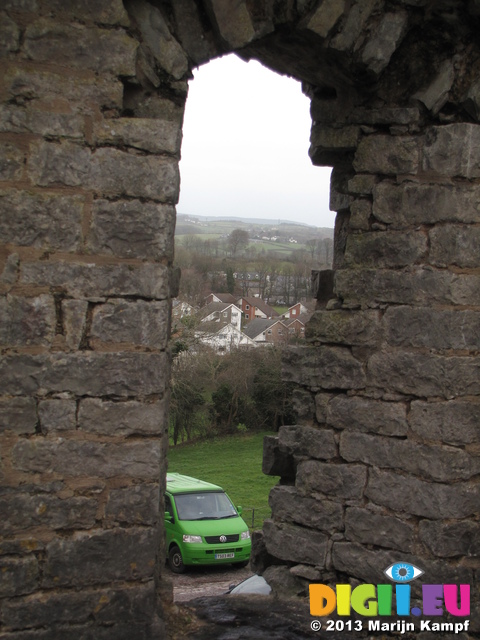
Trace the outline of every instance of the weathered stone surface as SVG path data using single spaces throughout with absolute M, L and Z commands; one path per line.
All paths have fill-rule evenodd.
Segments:
M 136 296 L 144 298 L 163 299 L 167 298 L 169 291 L 169 272 L 167 267 L 161 264 L 120 265 L 98 265 L 89 263 L 48 262 L 30 263 L 22 263 L 20 279 L 23 284 L 33 284 L 41 286 L 50 286 L 63 291 L 70 296 L 95 300 L 111 296 Z
M 61 184 L 67 186 L 79 186 L 92 189 L 102 195 L 108 193 L 118 196 L 122 194 L 135 197 L 142 197 L 165 202 L 175 203 L 178 199 L 179 185 L 178 162 L 173 158 L 153 155 L 141 156 L 109 148 L 100 148 L 93 153 L 86 148 L 67 142 L 60 144 L 41 142 L 34 144 L 28 165 L 29 174 L 36 185 L 45 186 Z
M 450 524 L 446 524 L 436 521 L 424 520 L 420 522 L 419 529 L 420 537 L 423 543 L 431 550 L 434 555 L 441 557 L 454 557 L 458 556 L 465 557 L 478 555 L 480 548 L 480 531 L 477 523 L 467 521 Z
M 437 396 L 450 399 L 456 396 L 475 395 L 480 392 L 480 363 L 471 358 L 465 357 L 448 357 L 404 351 L 397 351 L 392 353 L 376 353 L 369 359 L 368 368 L 368 379 L 373 386 L 383 388 L 387 387 L 397 392 L 420 397 L 428 397 Z
M 51 432 L 64 431 L 71 431 L 76 429 L 76 414 L 77 406 L 75 400 L 63 399 L 47 399 L 49 400 L 40 401 L 38 407 L 38 412 L 40 423 L 42 433 L 46 434 Z
M 480 419 L 480 405 L 476 402 L 471 402 L 459 400 L 448 402 L 429 402 L 417 401 L 412 403 L 408 419 L 410 427 L 417 435 L 426 440 L 435 440 L 454 445 L 462 445 L 480 442 L 480 431 L 478 427 Z
M 436 185 L 425 184 L 405 183 L 397 185 L 384 181 L 373 187 L 373 214 L 380 221 L 390 225 L 394 228 L 401 228 L 406 226 L 422 224 L 433 224 L 439 222 L 458 222 L 473 223 L 479 220 L 480 212 L 479 204 L 480 194 L 480 187 L 473 185 L 464 185 L 460 186 L 435 184 Z
M 277 485 L 271 491 L 269 495 L 269 501 L 272 511 L 272 517 L 277 521 L 284 521 L 297 524 L 326 532 L 331 534 L 333 530 L 343 530 L 343 509 L 341 505 L 330 500 L 320 499 L 301 493 L 296 487 Z
M 358 126 L 340 127 L 342 128 L 328 127 L 322 124 L 312 126 L 310 142 L 309 155 L 313 164 L 317 166 L 327 166 L 333 164 L 342 155 L 349 151 L 354 150 L 357 146 L 360 135 L 360 130 Z
M 335 25 L 344 12 L 345 8 L 345 0 L 326 0 L 317 8 L 306 24 L 306 28 L 316 34 L 323 38 L 326 38 L 330 31 Z
M 80 400 L 78 415 L 78 429 L 101 435 L 121 436 L 144 435 L 162 435 L 163 427 L 166 413 L 165 400 L 146 404 L 134 401 L 118 402 L 106 401 L 94 397 Z
M 304 491 L 311 492 L 320 492 L 329 498 L 356 499 L 361 499 L 363 494 L 367 477 L 367 472 L 366 467 L 359 465 L 334 465 L 311 460 L 300 462 L 297 470 L 296 485 Z
M 108 303 L 94 307 L 92 316 L 91 337 L 93 345 L 97 342 L 104 343 L 125 343 L 157 349 L 165 349 L 167 345 L 169 329 L 169 304 L 165 301 L 158 302 L 152 301 L 148 302 L 142 301 L 131 302 L 112 298 Z
M 19 47 L 20 37 L 20 30 L 17 25 L 9 16 L 2 12 L 0 15 L 0 57 L 7 56 L 9 52 L 17 51 Z
M 424 104 L 426 108 L 434 114 L 438 113 L 448 100 L 449 91 L 451 90 L 455 75 L 454 63 L 450 59 L 446 59 L 440 66 L 434 78 L 428 85 L 424 87 L 413 96 Z
M 372 211 L 372 204 L 369 200 L 361 199 L 353 201 L 350 207 L 351 214 L 350 219 L 350 228 L 353 230 L 368 231 L 370 227 L 370 218 Z
M 213 42 L 211 37 L 206 36 L 202 23 L 200 12 L 194 0 L 176 0 L 172 7 L 175 16 L 176 26 L 176 32 L 181 43 L 188 56 L 198 65 L 215 57 L 217 50 Z
M 427 235 L 421 232 L 402 233 L 393 231 L 391 232 L 377 232 L 361 233 L 348 236 L 345 251 L 345 264 L 353 267 L 360 266 L 366 267 L 371 266 L 394 268 L 407 266 L 423 260 L 427 252 Z
M 399 561 L 398 554 L 393 551 L 381 551 L 377 549 L 373 551 L 365 548 L 359 544 L 350 542 L 336 542 L 333 544 L 332 557 L 332 562 L 334 567 L 339 571 L 346 571 L 348 574 L 357 576 L 362 582 L 373 584 L 378 584 L 384 580 L 383 570 L 393 563 Z
M 5 535 L 24 532 L 33 527 L 46 526 L 54 530 L 63 529 L 87 529 L 93 527 L 95 523 L 98 504 L 95 499 L 83 497 L 75 497 L 63 499 L 47 494 L 33 495 L 22 493 L 15 493 L 11 492 L 0 495 L 0 506 L 2 514 L 2 528 Z
M 414 347 L 422 347 L 439 350 L 454 349 L 478 349 L 480 345 L 480 314 L 473 311 L 438 310 L 429 308 L 412 309 L 411 307 L 403 306 L 399 307 L 390 307 L 386 312 L 384 317 L 385 325 L 385 336 L 388 343 L 395 346 Z
M 480 460 L 464 451 L 453 447 L 430 445 L 424 445 L 414 441 L 387 438 L 366 434 L 351 432 L 345 432 L 341 435 L 340 444 L 340 455 L 349 462 L 363 462 L 374 467 L 399 469 L 429 479 L 441 482 L 451 482 L 459 480 L 467 480 L 480 472 Z
M 346 20 L 340 32 L 330 43 L 330 47 L 341 51 L 345 51 L 351 49 L 360 35 L 376 3 L 376 0 L 363 0 L 365 1 L 355 3 L 348 13 Z
M 130 22 L 127 14 L 121 0 L 85 0 L 80 4 L 74 0 L 49 0 L 49 6 L 56 12 L 60 12 L 77 19 L 91 21 L 100 24 L 106 24 L 128 26 Z
M 24 153 L 19 147 L 12 143 L 8 142 L 0 141 L 0 180 L 8 181 L 13 180 L 18 180 L 22 178 L 23 168 Z
M 432 229 L 429 233 L 430 245 L 430 263 L 439 267 L 443 267 L 454 265 L 463 268 L 475 268 L 479 266 L 480 262 L 480 227 L 476 226 L 466 226 L 450 225 L 449 224 Z M 480 221 L 480 213 L 478 218 Z
M 311 341 L 316 341 L 349 345 L 373 345 L 379 340 L 379 316 L 377 311 L 358 311 L 352 312 L 341 310 L 333 310 L 329 311 L 319 310 L 313 314 L 306 326 L 306 338 Z
M 94 127 L 94 137 L 99 146 L 106 143 L 118 146 L 127 146 L 155 153 L 165 153 L 178 154 L 180 150 L 181 136 L 181 129 L 179 125 L 171 120 L 162 120 L 142 118 L 120 118 L 103 120 Z
M 160 491 L 157 484 L 143 484 L 130 487 L 111 490 L 106 507 L 106 517 L 114 521 L 127 525 L 153 525 L 159 522 Z
M 80 196 L 73 196 L 31 193 L 19 191 L 1 190 L 0 195 L 0 233 L 7 243 L 23 246 L 30 246 L 48 249 L 57 249 L 65 251 L 70 251 L 80 248 L 82 210 L 84 205 L 84 198 Z
M 188 70 L 188 61 L 185 53 L 180 45 L 174 38 L 169 29 L 166 21 L 163 15 L 159 9 L 149 4 L 143 0 L 132 2 L 128 2 L 127 7 L 130 13 L 134 18 L 142 34 L 144 40 L 161 68 L 178 80 L 184 76 Z
M 56 320 L 55 306 L 53 297 L 49 295 L 42 295 L 31 298 L 8 295 L 0 298 L 0 344 L 8 346 L 31 345 L 50 345 L 55 334 Z
M 283 361 L 283 377 L 287 381 L 316 388 L 330 389 L 347 388 L 362 388 L 365 383 L 365 376 L 361 363 L 352 356 L 349 350 L 338 347 L 324 347 L 318 349 L 299 347 L 291 347 L 286 351 Z
M 349 304 L 367 304 L 388 302 L 393 303 L 419 305 L 425 306 L 434 302 L 442 304 L 467 305 L 480 305 L 480 277 L 476 275 L 458 274 L 446 271 L 436 271 L 432 269 L 414 267 L 404 271 L 375 269 L 363 269 L 337 270 L 335 277 L 335 288 L 337 295 Z
M 175 220 L 175 211 L 172 205 L 147 203 L 137 200 L 110 202 L 106 200 L 95 200 L 93 207 L 91 232 L 87 243 L 93 252 L 112 254 L 120 257 L 153 258 L 172 257 Z
M 64 477 L 89 476 L 102 477 L 111 477 L 120 476 L 153 480 L 158 479 L 160 465 L 161 443 L 157 440 L 116 444 L 67 440 L 60 438 L 46 440 L 42 439 L 21 440 L 16 444 L 12 453 L 12 461 L 14 468 L 26 471 L 59 474 Z
M 85 132 L 84 121 L 81 115 L 71 114 L 44 113 L 43 111 L 15 106 L 0 106 L 0 132 L 29 133 L 50 137 L 78 139 L 83 137 Z
M 4 393 L 15 395 L 30 395 L 33 391 L 40 394 L 69 392 L 81 396 L 102 396 L 106 395 L 122 397 L 135 396 L 146 396 L 164 393 L 169 372 L 167 354 L 99 353 L 88 352 L 81 354 L 53 354 L 49 357 L 22 355 L 0 358 L 0 380 Z
M 110 623 L 129 620 L 146 621 L 152 618 L 154 607 L 155 597 L 153 581 L 143 585 L 139 585 L 134 588 L 83 590 L 81 592 L 47 593 L 10 601 L 4 608 L 4 624 L 15 629 L 21 629 L 33 626 L 43 626 L 78 623 L 83 623 L 93 619 L 99 623 Z
M 390 508 L 396 512 L 416 515 L 437 520 L 445 518 L 465 518 L 474 514 L 478 511 L 478 486 L 474 482 L 466 483 L 456 483 L 451 485 L 427 482 L 410 476 L 402 476 L 394 473 L 372 469 L 369 474 L 369 479 L 365 494 L 372 502 Z
M 387 67 L 391 57 L 397 48 L 405 32 L 409 15 L 404 11 L 399 11 L 395 13 L 385 13 L 382 18 L 380 23 L 372 36 L 368 41 L 362 53 L 362 60 L 369 70 L 378 75 L 382 71 Z
M 411 137 L 391 137 L 380 135 L 365 137 L 361 140 L 356 151 L 354 161 L 354 169 L 359 172 L 368 173 L 375 173 L 388 175 L 407 174 L 415 174 L 419 167 L 419 158 L 418 141 Z
M 21 558 L 0 557 L 0 572 L 2 579 L 0 582 L 0 597 L 11 597 L 31 593 L 37 588 L 39 579 L 39 571 L 36 557 L 32 556 Z
M 249 43 L 255 37 L 255 31 L 248 11 L 247 4 L 244 0 L 236 1 L 228 0 L 227 2 L 220 0 L 208 0 L 208 5 L 216 23 L 221 36 L 227 44 L 233 47 L 239 47 Z
M 307 564 L 324 566 L 325 562 L 327 543 L 328 538 L 325 534 L 314 530 L 285 523 L 277 524 L 270 520 L 265 520 L 263 529 L 267 551 L 273 556 L 280 559 Z
M 4 285 L 4 291 L 9 289 L 8 285 L 13 285 L 16 281 L 18 276 L 19 266 L 19 257 L 17 253 L 9 254 L 4 263 L 3 269 L 0 275 L 0 285 Z
M 395 517 L 383 515 L 364 509 L 352 507 L 346 509 L 345 516 L 345 535 L 346 539 L 357 543 L 369 545 L 374 545 L 407 552 L 411 551 L 414 539 L 414 528 L 409 524 Z
M 31 434 L 35 433 L 38 419 L 37 416 L 36 403 L 33 398 L 21 397 L 15 398 L 0 398 L 0 433 L 4 431 L 11 431 L 18 434 Z
M 6 90 L 9 95 L 19 101 L 33 101 L 40 106 L 51 109 L 61 104 L 67 113 L 87 113 L 98 112 L 102 107 L 106 109 L 121 109 L 123 102 L 123 84 L 116 78 L 112 77 L 80 74 L 80 75 L 57 73 L 53 71 L 39 70 L 12 67 L 5 72 L 4 81 Z
M 469 178 L 475 178 L 480 176 L 480 126 L 468 123 L 457 123 L 439 127 L 434 127 L 428 132 L 423 150 L 422 165 L 424 170 L 443 176 L 455 176 Z
M 61 58 L 63 64 L 75 69 L 88 69 L 100 73 L 111 73 L 117 75 L 134 76 L 136 51 L 138 43 L 123 32 L 84 26 L 78 24 L 66 25 L 47 19 L 40 19 L 27 27 L 25 35 L 25 51 L 28 57 L 37 62 L 44 62 Z
M 328 425 L 338 429 L 373 433 L 392 436 L 406 436 L 408 428 L 406 413 L 406 405 L 399 403 L 378 401 L 366 398 L 339 395 L 332 398 L 327 405 L 327 414 L 326 421 Z
M 46 559 L 42 583 L 46 587 L 51 587 L 65 585 L 77 587 L 81 586 L 106 583 L 117 580 L 143 580 L 152 578 L 156 552 L 157 535 L 151 529 L 132 528 L 77 534 L 74 538 L 54 540 L 46 546 Z
M 87 319 L 88 302 L 84 300 L 62 300 L 61 304 L 62 312 L 62 322 L 66 345 L 72 350 L 79 350 L 85 331 Z
M 330 459 L 337 456 L 337 447 L 334 438 L 333 431 L 304 426 L 283 426 L 279 428 L 278 436 L 280 446 L 284 446 L 293 456 L 306 456 L 317 459 Z

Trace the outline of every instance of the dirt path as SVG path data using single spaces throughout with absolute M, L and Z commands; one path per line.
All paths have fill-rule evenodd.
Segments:
M 170 574 L 172 578 L 174 593 L 174 602 L 178 603 L 185 602 L 201 596 L 212 596 L 224 594 L 232 584 L 237 584 L 253 574 L 250 568 L 236 569 L 230 565 L 226 565 L 222 567 L 204 567 L 206 568 L 193 567 L 183 574 Z

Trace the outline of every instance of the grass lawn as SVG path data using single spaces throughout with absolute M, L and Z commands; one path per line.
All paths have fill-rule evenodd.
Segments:
M 268 503 L 268 495 L 271 488 L 277 483 L 279 478 L 267 476 L 262 473 L 263 436 L 273 434 L 261 433 L 236 435 L 195 443 L 187 443 L 170 448 L 168 470 L 201 479 L 221 486 L 229 495 L 235 505 L 241 505 L 243 509 L 243 516 L 248 525 L 253 528 L 261 528 L 264 519 L 270 517 L 271 512 Z

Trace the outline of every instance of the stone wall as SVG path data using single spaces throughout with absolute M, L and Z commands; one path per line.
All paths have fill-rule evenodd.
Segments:
M 479 3 L 312 0 L 256 3 L 225 0 L 126 1 L 4 0 L 0 7 L 0 232 L 0 444 L 1 448 L 0 637 L 11 640 L 158 638 L 165 636 L 163 608 L 172 598 L 164 572 L 162 497 L 166 468 L 166 419 L 168 403 L 170 301 L 179 279 L 171 264 L 183 109 L 191 67 L 231 50 L 301 79 L 312 102 L 311 161 L 333 166 L 331 206 L 336 211 L 334 292 L 328 295 L 329 274 L 319 274 L 319 307 L 308 329 L 308 344 L 288 351 L 284 376 L 295 383 L 299 421 L 266 442 L 264 468 L 283 478 L 271 495 L 273 517 L 264 528 L 264 542 L 276 567 L 270 576 L 300 580 L 378 580 L 390 561 L 408 558 L 429 573 L 429 581 L 474 583 L 478 555 L 479 289 L 480 94 Z

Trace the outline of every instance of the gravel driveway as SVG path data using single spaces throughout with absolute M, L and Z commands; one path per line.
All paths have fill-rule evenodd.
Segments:
M 237 584 L 253 574 L 249 567 L 243 568 L 234 568 L 230 565 L 223 566 L 197 567 L 191 567 L 183 574 L 170 574 L 172 578 L 174 594 L 174 602 L 178 603 L 187 602 L 195 598 L 203 596 L 214 596 L 224 594 L 232 584 Z

